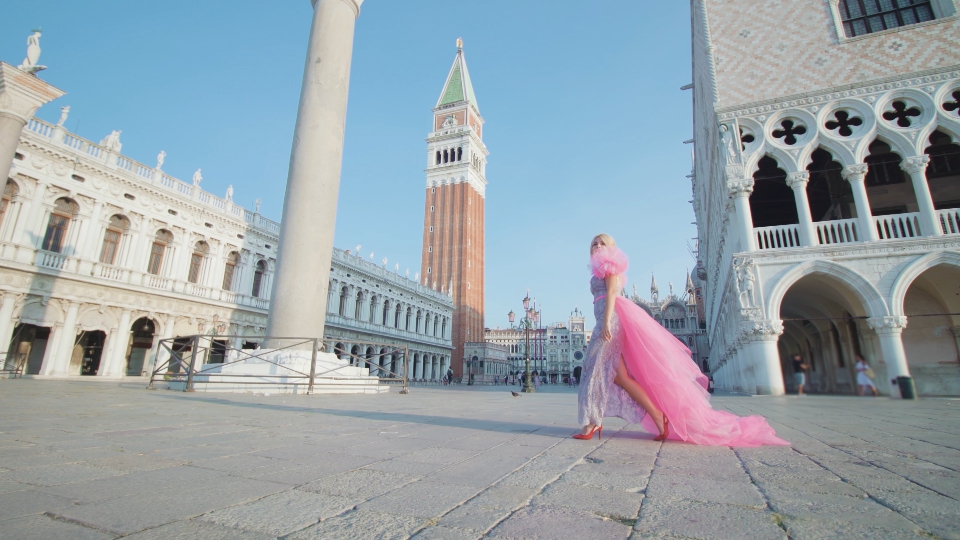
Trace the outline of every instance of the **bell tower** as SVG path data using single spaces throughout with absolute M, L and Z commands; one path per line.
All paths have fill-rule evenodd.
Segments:
M 457 378 L 463 375 L 464 343 L 484 341 L 484 233 L 485 169 L 488 152 L 482 140 L 484 121 L 481 117 L 463 52 L 462 40 L 458 38 L 456 55 L 433 113 L 432 131 L 427 138 L 427 155 L 425 209 L 421 272 L 424 285 L 451 295 L 454 303 L 451 338 L 453 347 L 451 366 Z

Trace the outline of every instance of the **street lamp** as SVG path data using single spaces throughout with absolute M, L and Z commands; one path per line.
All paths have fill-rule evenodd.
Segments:
M 530 304 L 529 290 L 527 294 L 523 300 L 523 304 L 525 316 L 520 321 L 520 327 L 524 328 L 525 338 L 525 348 L 524 352 L 525 368 L 525 383 L 522 391 L 526 393 L 534 393 L 535 391 L 532 382 L 530 371 L 530 360 L 529 349 L 530 343 L 529 334 L 530 330 L 538 323 L 540 315 L 535 306 L 531 309 Z M 512 311 L 507 315 L 512 329 L 516 314 Z
M 219 321 L 219 315 L 215 314 L 213 317 L 212 326 L 209 335 L 216 336 L 225 332 L 226 328 L 226 324 Z M 198 323 L 198 329 L 199 333 L 204 334 L 205 323 L 202 319 Z

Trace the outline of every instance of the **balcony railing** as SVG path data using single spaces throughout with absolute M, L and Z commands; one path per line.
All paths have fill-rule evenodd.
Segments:
M 947 209 L 938 211 L 939 218 L 944 234 L 960 234 L 960 209 Z
M 58 253 L 41 250 L 37 250 L 35 260 L 35 265 L 41 267 L 53 270 L 67 272 L 71 272 L 75 270 L 75 261 L 74 259 Z
M 873 218 L 878 234 L 880 240 L 911 238 L 919 237 L 922 235 L 920 227 L 920 213 L 905 213 L 885 216 L 876 216 Z
M 785 225 L 757 228 L 753 229 L 757 239 L 757 246 L 759 250 L 797 247 L 801 246 L 799 234 L 799 228 L 797 224 Z
M 837 244 L 857 242 L 861 239 L 857 229 L 857 219 L 845 219 L 841 220 L 820 222 L 814 224 L 816 229 L 818 242 L 822 245 Z

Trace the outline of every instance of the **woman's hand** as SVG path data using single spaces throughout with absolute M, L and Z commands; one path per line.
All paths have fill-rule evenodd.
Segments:
M 605 342 L 609 342 L 612 338 L 612 334 L 609 328 L 610 324 L 604 324 L 603 328 L 601 332 L 601 340 Z

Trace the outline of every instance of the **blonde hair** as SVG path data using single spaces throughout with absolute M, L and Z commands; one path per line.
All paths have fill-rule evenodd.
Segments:
M 604 233 L 600 233 L 591 239 L 590 247 L 591 255 L 593 251 L 593 241 L 599 238 L 603 241 L 606 246 L 612 247 L 616 247 L 616 243 L 614 239 L 608 234 Z

